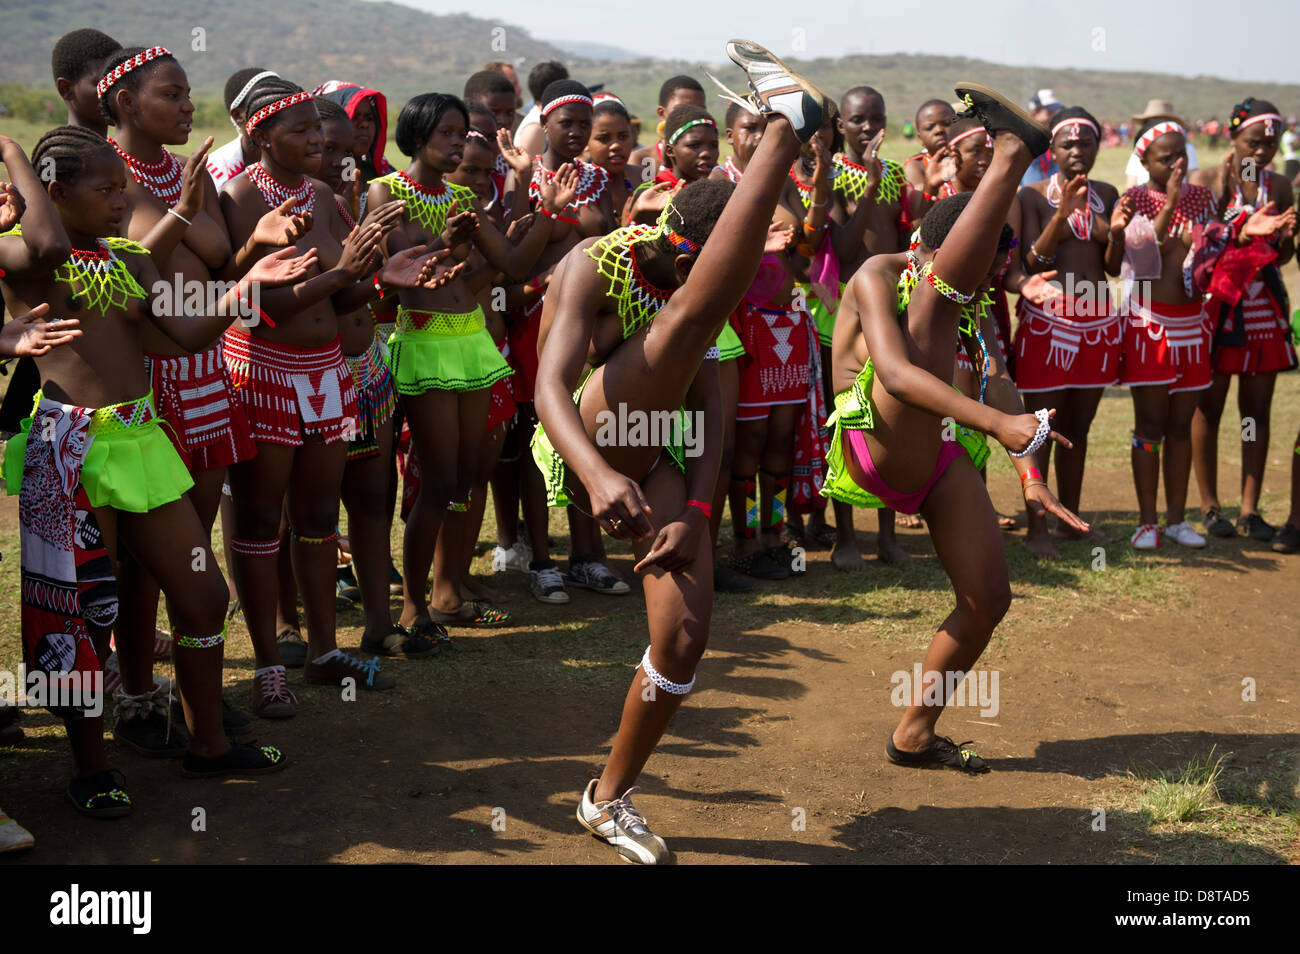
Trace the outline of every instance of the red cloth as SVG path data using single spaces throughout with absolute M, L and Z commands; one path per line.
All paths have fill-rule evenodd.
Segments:
M 212 347 L 194 355 L 168 356 L 145 353 L 145 358 L 161 426 L 168 435 L 182 460 L 191 471 L 221 469 L 254 456 L 257 451 L 249 425 L 225 364 L 221 341 Z
M 1017 358 L 1017 388 L 1023 392 L 1038 392 L 1069 388 L 1091 388 L 1111 386 L 1119 383 L 1122 328 L 1120 315 L 1113 309 L 1108 295 L 1097 298 L 1053 298 L 1044 309 L 1021 297 L 1017 305 L 1018 323 L 1015 340 L 1015 351 Z
M 492 385 L 490 392 L 491 402 L 485 431 L 490 433 L 499 425 L 513 419 L 518 411 L 512 382 L 515 376 L 511 375 L 501 379 Z M 510 348 L 508 341 L 503 341 L 497 348 L 509 364 Z
M 1129 301 L 1125 309 L 1121 371 L 1121 381 L 1125 386 L 1168 385 L 1170 393 L 1205 389 L 1211 384 L 1210 352 L 1211 332 L 1208 317 L 1201 302 L 1179 305 L 1145 301 L 1141 306 Z
M 545 295 L 523 310 L 519 317 L 511 322 L 508 331 L 508 340 L 510 355 L 509 363 L 515 371 L 514 392 L 515 401 L 525 403 L 533 401 L 539 361 L 538 350 L 541 314 Z
M 379 91 L 344 81 L 331 80 L 316 88 L 312 94 L 330 99 L 343 107 L 351 120 L 359 106 L 368 99 L 373 99 L 376 118 L 376 135 L 368 158 L 376 177 L 385 175 L 395 170 L 384 157 L 386 146 L 387 118 L 387 98 Z
M 776 308 L 759 308 L 747 303 L 741 303 L 741 337 L 747 353 L 736 360 L 741 364 L 737 421 L 767 418 L 769 407 L 779 404 L 798 404 L 806 401 L 810 367 L 810 347 L 806 326 L 812 322 L 808 315 L 788 307 Z
M 810 368 L 807 387 L 807 399 L 802 407 L 796 430 L 791 482 L 789 488 L 788 511 L 795 514 L 806 514 L 825 510 L 828 501 L 820 493 L 825 477 L 825 461 L 829 446 L 829 432 L 824 423 L 828 417 L 821 360 L 821 352 L 816 325 L 806 313 L 803 325 L 809 340 Z
M 1208 302 L 1209 315 L 1222 315 L 1221 320 L 1240 333 L 1244 332 L 1245 343 L 1241 345 L 1215 344 L 1211 363 L 1214 371 L 1223 374 L 1264 374 L 1287 370 L 1297 366 L 1296 352 L 1288 337 L 1289 327 L 1287 310 L 1275 298 L 1267 284 L 1257 271 L 1254 281 L 1247 280 L 1233 290 L 1236 302 L 1226 302 L 1213 295 Z M 1217 281 L 1221 273 L 1217 267 L 1214 274 Z

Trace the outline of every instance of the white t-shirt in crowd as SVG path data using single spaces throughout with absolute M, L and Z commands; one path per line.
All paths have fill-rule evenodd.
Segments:
M 207 157 L 206 167 L 219 192 L 225 183 L 237 176 L 244 170 L 246 165 L 243 155 L 240 138 L 236 136 L 234 140 L 210 152 Z
M 520 135 L 528 125 L 540 125 L 541 114 L 539 105 L 535 103 L 523 117 L 514 135 L 514 142 L 517 146 L 520 142 Z
M 1125 169 L 1126 176 L 1135 176 L 1139 185 L 1144 184 L 1149 180 L 1149 174 L 1136 154 L 1132 152 Z M 1199 167 L 1197 154 L 1194 145 L 1188 142 L 1186 148 L 1188 163 L 1188 171 L 1194 170 Z

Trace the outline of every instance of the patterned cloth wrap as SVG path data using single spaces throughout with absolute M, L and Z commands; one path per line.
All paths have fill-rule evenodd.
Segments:
M 369 458 L 379 454 L 379 431 L 393 416 L 396 400 L 391 374 L 387 365 L 388 349 L 375 337 L 366 351 L 359 355 L 345 357 L 357 396 L 357 418 L 355 430 L 349 439 L 348 460 Z
M 358 410 L 353 380 L 338 340 L 322 347 L 304 348 L 252 336 L 232 327 L 224 333 L 224 354 L 236 392 L 240 396 L 255 441 L 302 447 L 306 434 L 319 434 L 325 443 L 347 440 L 355 433 Z
M 60 404 L 37 393 L 33 411 L 6 448 L 3 468 L 8 494 L 18 493 L 21 548 L 21 626 L 24 663 L 30 671 L 46 672 L 52 690 L 62 693 L 81 689 L 75 700 L 66 695 L 46 701 L 70 704 L 48 706 L 58 717 L 73 720 L 86 716 L 87 692 L 103 692 L 102 674 L 89 627 L 107 631 L 118 617 L 117 588 L 94 508 L 103 506 L 142 513 L 178 499 L 193 485 L 189 473 L 156 421 L 151 394 L 130 402 L 93 409 Z
M 219 342 L 201 353 L 171 356 L 145 353 L 145 369 L 150 378 L 162 424 L 185 465 L 192 470 L 222 469 L 255 456 L 256 450 L 249 424 L 236 393 Z

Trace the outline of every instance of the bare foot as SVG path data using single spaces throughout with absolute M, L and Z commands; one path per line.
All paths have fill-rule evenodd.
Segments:
M 998 525 L 1000 530 L 1005 531 L 1014 530 L 1017 525 L 1016 518 L 999 515 L 998 520 Z
M 906 551 L 902 549 L 896 540 L 878 540 L 877 555 L 881 562 L 888 564 L 901 564 L 909 562 L 912 558 Z
M 1043 559 L 1056 559 L 1060 558 L 1060 553 L 1050 535 L 1043 533 L 1031 533 L 1026 540 L 1026 547 L 1034 556 Z
M 1116 542 L 1114 537 L 1107 534 L 1097 526 L 1092 526 L 1089 531 L 1085 533 L 1074 530 L 1060 523 L 1052 534 L 1056 539 L 1073 541 L 1085 539 L 1096 543 L 1111 543 Z
M 922 527 L 923 523 L 919 514 L 907 514 L 899 513 L 896 517 L 897 521 L 905 528 L 918 529 Z
M 846 572 L 859 572 L 865 569 L 865 563 L 855 542 L 849 543 L 843 543 L 836 542 L 832 549 L 831 560 L 837 569 Z
M 458 589 L 463 600 L 468 601 L 479 599 L 494 603 L 499 603 L 507 601 L 507 597 L 502 591 L 498 590 L 484 582 L 482 578 L 467 574 L 460 581 Z

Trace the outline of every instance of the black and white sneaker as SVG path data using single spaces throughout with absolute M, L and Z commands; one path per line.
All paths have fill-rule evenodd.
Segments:
M 563 576 L 554 561 L 531 561 L 529 572 L 530 577 L 529 586 L 531 594 L 538 600 L 544 603 L 559 605 L 570 603 L 570 597 L 564 585 Z
M 608 595 L 626 595 L 631 589 L 627 583 L 619 578 L 604 564 L 595 559 L 579 562 L 570 561 L 570 568 L 564 580 L 571 585 Z
M 649 829 L 645 818 L 632 804 L 630 797 L 636 789 L 631 787 L 621 798 L 599 802 L 594 801 L 593 797 L 598 780 L 592 779 L 585 790 L 576 813 L 577 820 L 594 835 L 615 847 L 622 859 L 628 863 L 649 865 L 662 864 L 670 859 L 671 855 L 664 840 Z
M 765 114 L 778 113 L 786 117 L 800 142 L 807 142 L 823 124 L 836 115 L 837 108 L 833 100 L 786 65 L 770 51 L 752 41 L 732 39 L 726 45 L 727 55 L 746 72 L 752 93 L 743 97 L 731 91 L 716 78 L 706 73 L 723 91 L 723 98 L 752 112 Z

